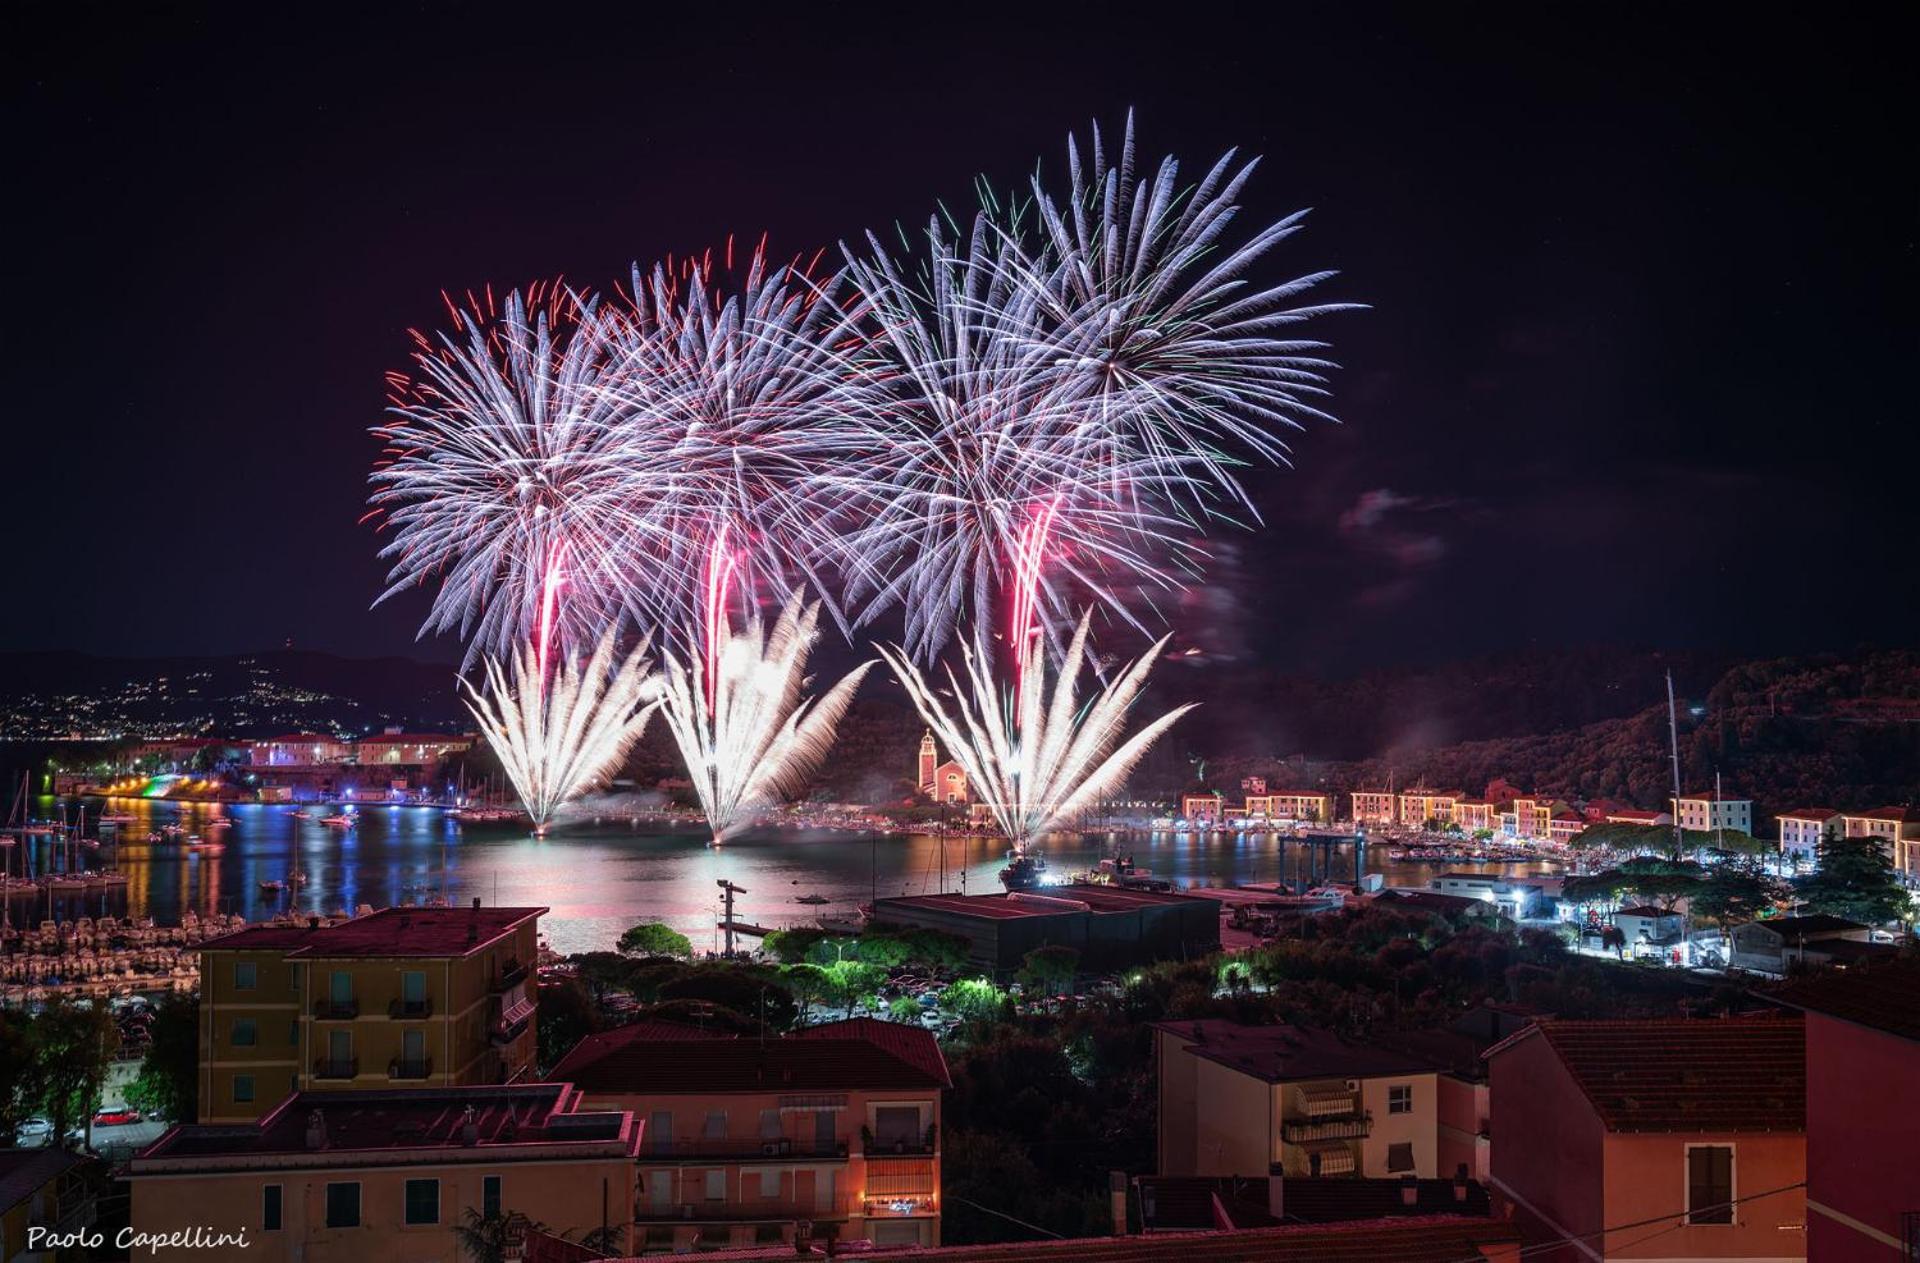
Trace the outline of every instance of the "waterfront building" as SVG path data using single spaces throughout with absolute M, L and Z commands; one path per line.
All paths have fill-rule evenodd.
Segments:
M 1844 942 L 1870 948 L 1871 930 L 1864 924 L 1825 913 L 1756 921 L 1732 927 L 1730 934 L 1729 963 L 1735 968 L 1783 977 L 1795 963 L 1825 963 L 1835 955 L 1855 954 L 1851 948 L 1836 946 Z
M 250 1123 L 177 1125 L 132 1159 L 123 1173 L 131 1192 L 131 1227 L 138 1233 L 160 1234 L 210 1228 L 224 1235 L 244 1231 L 244 1245 L 228 1240 L 188 1251 L 208 1263 L 420 1263 L 466 1257 L 454 1229 L 469 1211 L 484 1217 L 519 1215 L 574 1243 L 595 1236 L 620 1256 L 636 1253 L 634 1164 L 641 1147 L 644 1126 L 629 1111 L 585 1109 L 579 1091 L 564 1083 L 300 1092 Z
M 1561 804 L 1552 813 L 1547 824 L 1547 837 L 1552 842 L 1565 845 L 1586 828 L 1588 823 L 1582 814 Z
M 1673 819 L 1671 813 L 1667 812 L 1617 807 L 1607 811 L 1603 818 L 1605 823 L 1636 825 L 1646 827 L 1672 825 Z
M 1285 1177 L 1343 1176 L 1435 1178 L 1438 1167 L 1438 1069 L 1429 1057 L 1374 1044 L 1349 1041 L 1329 1032 L 1284 1025 L 1251 1026 L 1224 1019 L 1154 1022 L 1158 1094 L 1158 1173 L 1164 1176 L 1241 1176 L 1277 1173 Z
M 918 1027 L 864 1018 L 813 1026 L 773 1039 L 725 1037 L 670 1023 L 645 1021 L 585 1038 L 556 1066 L 553 1077 L 576 1084 L 589 1108 L 628 1111 L 645 1122 L 646 1138 L 637 1155 L 640 1188 L 635 1210 L 646 1250 L 681 1250 L 790 1243 L 799 1222 L 812 1222 L 817 1237 L 830 1228 L 840 1242 L 929 1246 L 939 1245 L 941 1094 L 952 1082 L 933 1034 Z
M 363 767 L 422 769 L 435 768 L 452 755 L 470 750 L 474 744 L 471 737 L 436 734 L 407 733 L 395 727 L 379 734 L 360 738 L 355 746 L 355 760 Z
M 543 908 L 480 908 L 389 908 L 341 922 L 253 926 L 200 945 L 200 1123 L 240 1123 L 260 1118 L 292 1092 L 340 1092 L 379 1086 L 427 1087 L 513 1082 L 532 1071 L 535 1049 L 532 975 Z
M 248 763 L 255 768 L 309 768 L 344 765 L 352 761 L 354 750 L 350 742 L 323 734 L 295 733 L 251 742 L 248 747 Z
M 1827 807 L 1808 807 L 1783 812 L 1777 817 L 1780 833 L 1779 839 L 1781 852 L 1798 864 L 1810 864 L 1815 861 L 1819 844 L 1823 841 L 1841 835 L 1844 826 L 1842 813 Z
M 1802 1022 L 1771 1015 L 1706 1020 L 1539 1021 L 1488 1050 L 1493 1147 L 1490 1183 L 1497 1216 L 1508 1213 L 1528 1238 L 1530 1260 L 1685 1259 L 1776 1260 L 1806 1258 L 1807 1076 Z
M 1243 815 L 1250 817 L 1263 817 L 1273 820 L 1292 820 L 1316 823 L 1330 823 L 1333 817 L 1333 795 L 1316 791 L 1295 790 L 1250 794 L 1245 798 Z
M 1541 884 L 1510 880 L 1501 874 L 1448 872 L 1436 875 L 1430 882 L 1430 889 L 1442 895 L 1478 900 L 1494 906 L 1504 915 L 1518 919 L 1533 916 L 1542 910 L 1545 902 L 1545 890 Z
M 918 783 L 920 792 L 937 803 L 952 804 L 964 804 L 970 801 L 966 771 L 959 762 L 952 760 L 940 761 L 934 736 L 929 729 L 924 732 L 917 758 Z
M 1696 831 L 1735 830 L 1751 834 L 1753 830 L 1752 800 L 1708 791 L 1672 799 L 1675 818 L 1683 829 Z
M 1459 790 L 1433 790 L 1422 787 L 1402 791 L 1398 796 L 1396 819 L 1401 826 L 1420 829 L 1430 824 L 1443 825 L 1454 822 L 1454 805 L 1463 795 Z
M 1514 823 L 1513 835 L 1523 838 L 1545 840 L 1552 836 L 1552 822 L 1556 814 L 1570 810 L 1568 805 L 1545 796 L 1520 796 L 1513 801 Z
M 1395 794 L 1389 790 L 1356 790 L 1351 793 L 1352 807 L 1352 817 L 1355 823 L 1361 825 L 1389 825 L 1395 822 Z
M 1848 837 L 1872 837 L 1882 839 L 1890 859 L 1897 870 L 1910 876 L 1920 876 L 1920 809 L 1891 806 L 1862 812 L 1843 813 L 1843 834 Z
M 1685 936 L 1685 916 L 1678 912 L 1649 905 L 1637 905 L 1618 909 L 1610 915 L 1612 924 L 1622 932 L 1629 954 L 1642 954 L 1641 948 L 1655 949 L 1677 947 Z
M 1466 833 L 1492 832 L 1498 825 L 1495 805 L 1482 799 L 1460 798 L 1453 804 L 1453 820 Z
M 1004 975 L 1020 968 L 1027 953 L 1044 946 L 1068 946 L 1080 951 L 1079 968 L 1096 973 L 1167 960 L 1192 960 L 1220 950 L 1220 900 L 1197 895 L 1110 885 L 1076 883 L 1037 890 L 966 896 L 954 894 L 882 897 L 874 902 L 872 921 L 880 925 L 937 930 L 966 940 L 971 964 Z
M 1182 794 L 1180 802 L 1180 818 L 1194 823 L 1207 822 L 1217 823 L 1225 817 L 1224 796 L 1216 790 Z
M 1805 1013 L 1807 1240 L 1809 1258 L 1891 1263 L 1912 1257 L 1913 1244 L 1920 1239 L 1920 1203 L 1912 1160 L 1914 1120 L 1920 1119 L 1920 966 L 1893 962 L 1811 977 L 1769 997 Z

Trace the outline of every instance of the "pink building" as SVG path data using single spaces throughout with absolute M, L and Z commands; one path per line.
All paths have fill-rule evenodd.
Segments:
M 647 1124 L 639 1161 L 638 1217 L 648 1251 L 728 1248 L 789 1242 L 799 1221 L 813 1222 L 815 1235 L 885 1245 L 939 1245 L 940 1105 L 951 1078 L 932 1034 L 919 1028 L 867 1018 L 819 1025 L 771 1040 L 725 1037 L 665 1022 L 643 1022 L 585 1038 L 554 1069 L 552 1077 L 576 1084 L 589 1108 L 630 1110 Z
M 1882 839 L 1895 868 L 1907 874 L 1920 874 L 1920 808 L 1889 806 L 1868 811 L 1843 813 L 1844 835 L 1848 837 L 1872 837 Z
M 1892 963 L 1818 975 L 1771 998 L 1805 1011 L 1807 1094 L 1807 1216 L 1809 1258 L 1884 1263 L 1913 1258 L 1920 1236 L 1920 1179 L 1913 1160 L 1915 1120 L 1920 1120 L 1920 966 Z
M 1533 1263 L 1642 1259 L 1797 1259 L 1806 1257 L 1807 1069 L 1803 1022 L 1771 1015 L 1711 1020 L 1542 1021 L 1489 1049 L 1493 1196 L 1528 1236 Z
M 256 767 L 312 767 L 345 764 L 351 760 L 354 750 L 351 743 L 322 734 L 302 733 L 254 741 L 249 744 L 249 762 Z

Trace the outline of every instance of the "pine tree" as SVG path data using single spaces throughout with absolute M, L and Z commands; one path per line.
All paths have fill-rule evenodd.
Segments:
M 1910 920 L 1913 914 L 1912 901 L 1896 876 L 1882 839 L 1871 837 L 1831 837 L 1819 844 L 1817 872 L 1794 883 L 1798 892 L 1810 911 L 1847 918 L 1871 925 Z

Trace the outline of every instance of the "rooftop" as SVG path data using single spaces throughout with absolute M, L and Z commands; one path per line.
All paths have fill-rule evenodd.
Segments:
M 869 1018 L 817 1025 L 778 1039 L 765 1040 L 689 1032 L 666 1023 L 641 1023 L 585 1037 L 561 1061 L 552 1075 L 596 1094 L 687 1094 L 881 1090 L 934 1090 L 951 1087 L 951 1078 L 932 1033 L 919 1028 Z
M 1433 1059 L 1415 1052 L 1347 1040 L 1331 1032 L 1285 1025 L 1251 1026 L 1225 1019 L 1155 1022 L 1153 1027 L 1188 1042 L 1190 1053 L 1270 1083 L 1337 1078 L 1359 1078 L 1435 1072 L 1441 1068 Z
M 580 1094 L 570 1084 L 556 1083 L 292 1094 L 255 1123 L 235 1125 L 177 1124 L 134 1158 L 131 1173 L 136 1176 L 188 1166 L 196 1169 L 267 1165 L 340 1165 L 405 1162 L 411 1154 L 443 1161 L 452 1149 L 476 1161 L 575 1155 L 589 1145 L 613 1155 L 632 1151 L 639 1144 L 639 1124 L 625 1111 L 575 1113 Z M 469 1108 L 473 1138 L 468 1140 Z
M 503 938 L 519 926 L 548 912 L 545 907 L 438 908 L 390 907 L 340 922 L 307 926 L 273 925 L 251 927 L 202 943 L 201 950 L 233 950 L 290 949 L 286 954 L 318 958 L 361 957 L 459 957 L 472 954 Z
M 1716 801 L 1726 804 L 1752 802 L 1749 799 L 1722 788 L 1719 792 L 1709 789 L 1681 795 L 1678 801 L 1685 802 L 1701 801 L 1712 802 Z
M 1867 926 L 1862 923 L 1827 914 L 1810 914 L 1799 916 L 1767 919 L 1750 923 L 1788 937 L 1797 937 L 1813 934 L 1832 934 L 1867 930 Z
M 1835 808 L 1816 806 L 1781 812 L 1777 818 L 1785 820 L 1824 821 L 1843 814 Z
M 1842 973 L 1825 973 L 1792 984 L 1766 997 L 1778 1003 L 1889 1034 L 1905 1040 L 1920 1042 L 1920 963 L 1891 961 L 1864 968 L 1851 968 Z
M 1682 914 L 1672 910 L 1664 909 L 1651 905 L 1637 905 L 1632 907 L 1625 907 L 1617 909 L 1614 915 L 1647 918 L 1670 917 L 1678 917 Z
M 1261 1178 L 1140 1176 L 1136 1179 L 1144 1222 L 1150 1230 L 1210 1229 L 1220 1226 L 1215 1207 L 1215 1198 L 1233 1228 L 1263 1228 L 1288 1223 L 1320 1224 L 1439 1215 L 1488 1216 L 1491 1206 L 1485 1188 L 1472 1180 L 1457 1187 L 1451 1178 L 1417 1180 L 1412 1205 L 1406 1202 L 1400 1178 L 1285 1178 L 1281 1219 L 1277 1220 L 1269 1213 L 1267 1181 Z
M 1387 887 L 1375 898 L 1377 903 L 1413 911 L 1435 913 L 1446 915 L 1485 910 L 1489 905 L 1480 899 L 1405 888 Z
M 1897 806 L 1887 806 L 1870 810 L 1844 813 L 1847 818 L 1899 823 L 1920 823 L 1920 809 Z
M 1491 1062 L 1530 1039 L 1544 1038 L 1610 1132 L 1803 1132 L 1806 1125 L 1805 1027 L 1798 1018 L 1764 1015 L 1700 1020 L 1674 1019 L 1583 1021 L 1543 1020 L 1487 1050 Z
M 874 904 L 880 920 L 888 907 L 926 908 L 997 920 L 1088 911 L 1095 914 L 1131 912 L 1143 907 L 1214 901 L 1188 894 L 1088 884 L 1071 884 L 1038 890 L 972 895 L 943 894 L 883 897 Z
M 0 1148 L 0 1213 L 6 1212 L 84 1160 L 82 1155 L 57 1147 L 41 1148 Z

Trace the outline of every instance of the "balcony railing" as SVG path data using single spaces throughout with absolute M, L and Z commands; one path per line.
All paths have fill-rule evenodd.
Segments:
M 639 1161 L 689 1161 L 707 1159 L 743 1160 L 750 1159 L 839 1160 L 848 1157 L 848 1144 L 844 1141 L 821 1142 L 784 1137 L 754 1139 L 730 1137 L 659 1140 L 650 1137 L 641 1150 Z
M 357 999 L 338 1000 L 330 999 L 320 999 L 315 1002 L 314 1009 L 315 1017 L 322 1020 L 352 1020 L 358 1016 L 359 1006 Z
M 431 1017 L 433 1013 L 433 1006 L 431 998 L 416 1000 L 397 999 L 390 1002 L 388 1009 L 388 1016 L 393 1019 L 414 1019 Z
M 432 1073 L 432 1058 L 414 1060 L 398 1059 L 390 1061 L 388 1068 L 388 1079 L 393 1080 L 424 1080 L 430 1078 Z
M 491 1042 L 497 1047 L 505 1047 L 517 1040 L 528 1028 L 532 1020 L 531 1014 L 512 1021 L 495 1021 L 489 1031 Z
M 313 1078 L 323 1080 L 351 1080 L 358 1076 L 358 1058 L 337 1059 L 329 1058 L 322 1058 L 315 1061 L 313 1068 Z
M 836 1198 L 827 1202 L 809 1201 L 804 1202 L 752 1199 L 741 1201 L 718 1201 L 700 1200 L 663 1207 L 643 1205 L 636 1211 L 635 1221 L 642 1223 L 689 1222 L 790 1222 L 798 1220 L 828 1220 L 846 1218 L 850 1212 L 847 1199 Z
M 530 965 L 526 962 L 508 961 L 501 964 L 491 983 L 491 989 L 496 992 L 502 992 L 526 980 L 530 972 Z
M 1331 1140 L 1365 1139 L 1371 1132 L 1370 1114 L 1354 1118 L 1338 1119 L 1319 1119 L 1308 1121 L 1287 1121 L 1282 1123 L 1282 1138 L 1287 1143 L 1297 1144 Z
M 896 1156 L 928 1157 L 935 1153 L 937 1147 L 925 1135 L 912 1138 L 889 1139 L 883 1138 L 862 1139 L 862 1152 L 864 1156 L 882 1158 Z

